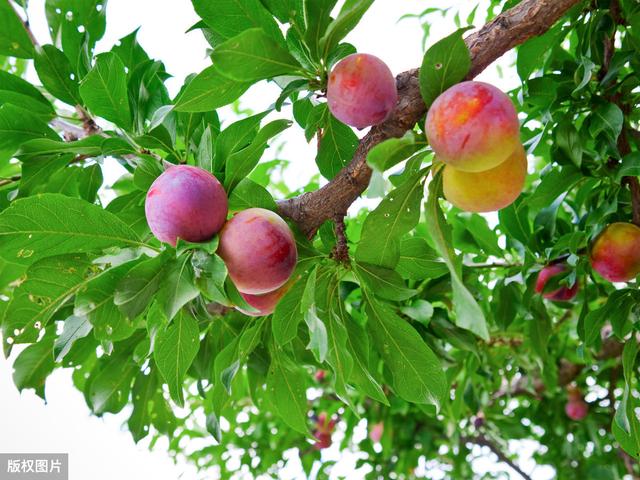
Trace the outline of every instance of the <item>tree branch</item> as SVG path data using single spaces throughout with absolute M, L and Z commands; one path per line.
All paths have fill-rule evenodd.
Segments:
M 36 38 L 31 30 L 28 20 L 24 20 L 18 13 L 14 6 L 11 2 L 10 0 L 6 0 L 9 5 L 9 7 L 13 10 L 15 14 L 21 21 L 25 30 L 31 41 L 33 45 L 37 48 L 39 44 Z
M 311 237 L 324 222 L 347 210 L 350 206 L 368 186 L 371 175 L 371 171 L 366 162 L 367 153 L 376 145 L 390 138 L 399 138 L 412 128 L 425 114 L 427 110 L 420 93 L 418 81 L 418 68 L 399 74 L 396 79 L 399 97 L 397 106 L 390 118 L 383 123 L 373 127 L 361 141 L 351 162 L 344 168 L 326 185 L 316 191 L 278 202 L 279 212 L 294 221 L 303 233 Z M 574 5 L 578 4 L 580 0 L 523 0 L 521 3 L 497 16 L 478 31 L 464 39 L 471 53 L 471 67 L 468 78 L 473 78 L 483 71 L 487 66 L 511 49 L 529 39 L 545 32 Z
M 526 480 L 532 480 L 532 478 L 517 466 L 512 460 L 507 457 L 497 445 L 483 434 L 479 434 L 474 437 L 461 437 L 461 442 L 475 444 L 479 446 L 486 446 L 497 456 L 499 461 L 505 463 L 519 474 L 523 478 Z

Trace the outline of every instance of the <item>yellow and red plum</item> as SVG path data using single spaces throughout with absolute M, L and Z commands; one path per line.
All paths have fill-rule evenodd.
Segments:
M 555 301 L 568 301 L 574 298 L 577 293 L 579 287 L 577 281 L 572 287 L 563 286 L 550 292 L 543 293 L 546 284 L 551 278 L 560 274 L 567 270 L 567 266 L 563 264 L 559 263 L 545 266 L 539 273 L 536 281 L 535 292 L 543 294 L 544 298 Z
M 482 82 L 466 81 L 455 85 L 444 92 L 434 101 L 428 112 L 426 122 L 426 132 L 429 143 L 440 160 L 460 170 L 471 172 L 477 172 L 492 169 L 507 160 L 517 148 L 521 148 L 517 113 L 513 104 L 507 95 L 495 87 Z
M 251 295 L 262 295 L 278 289 L 287 282 L 294 270 L 297 260 L 297 250 L 293 234 L 284 220 L 275 213 L 262 208 L 251 208 L 238 213 L 227 222 L 221 232 L 218 253 L 226 264 L 229 276 L 239 291 Z
M 527 170 L 527 162 L 525 150 L 520 146 L 508 159 L 492 169 L 480 172 L 469 172 L 460 170 L 450 165 L 445 165 L 443 172 L 443 189 L 445 198 L 456 207 L 469 212 L 485 212 L 494 211 L 504 208 L 514 202 L 520 194 L 524 186 Z
M 612 282 L 628 282 L 640 274 L 640 227 L 630 223 L 616 222 L 606 227 L 595 240 L 591 247 L 590 256 L 590 261 L 593 269 L 605 279 Z
M 341 60 L 333 69 L 329 76 L 327 88 L 327 96 L 328 106 L 332 114 L 343 123 L 359 128 L 363 128 L 383 122 L 394 109 L 397 102 L 397 91 L 395 78 L 385 63 L 376 56 L 361 53 L 350 55 Z
M 170 167 L 154 181 L 146 195 L 145 208 L 146 219 L 151 230 L 157 239 L 175 246 L 178 238 L 191 242 L 203 242 L 212 238 L 224 225 L 228 211 L 228 204 L 226 192 L 216 177 L 207 171 L 197 167 L 184 165 Z
M 265 316 L 273 313 L 279 301 L 286 293 L 289 289 L 290 285 L 288 283 L 271 292 L 260 295 L 255 295 L 239 292 L 242 297 L 249 305 L 257 310 L 257 312 L 253 311 L 245 310 L 239 307 L 236 307 L 239 311 L 249 316 Z

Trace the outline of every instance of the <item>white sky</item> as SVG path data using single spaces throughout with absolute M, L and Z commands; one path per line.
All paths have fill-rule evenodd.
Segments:
M 72 385 L 69 371 L 56 371 L 47 382 L 47 405 L 30 390 L 20 395 L 12 383 L 10 362 L 0 356 L 0 452 L 46 452 L 70 454 L 71 480 L 107 480 L 123 478 L 152 478 L 159 480 L 182 478 L 189 480 L 197 478 L 193 466 L 182 464 L 174 465 L 160 443 L 152 453 L 148 451 L 145 440 L 137 447 L 128 432 L 122 428 L 131 410 L 99 419 L 91 416 L 82 396 Z M 198 20 L 189 0 L 109 0 L 107 11 L 107 32 L 98 45 L 99 52 L 109 50 L 116 41 L 141 25 L 138 40 L 151 57 L 162 60 L 173 77 L 168 83 L 172 95 L 178 91 L 186 75 L 199 71 L 210 64 L 204 53 L 207 45 L 199 32 L 183 33 Z M 419 12 L 428 6 L 463 5 L 466 12 L 477 2 L 434 0 L 376 0 L 363 22 L 347 39 L 361 51 L 374 54 L 386 61 L 394 73 L 418 66 L 422 56 L 422 32 L 416 20 L 396 21 L 402 14 Z M 315 146 L 307 144 L 299 128 L 293 127 L 285 133 L 287 143 L 280 157 L 292 161 L 292 167 L 288 174 L 291 184 L 297 186 L 315 172 Z M 243 98 L 243 103 L 256 111 L 269 106 L 277 97 L 277 89 L 264 83 L 251 89 Z M 40 43 L 50 43 L 43 11 L 44 0 L 30 0 L 30 18 L 33 30 Z M 438 18 L 433 26 L 429 44 L 456 29 L 452 23 Z M 507 79 L 499 79 L 493 68 L 481 77 L 507 90 L 518 84 L 515 75 Z M 485 461 L 477 465 L 484 471 L 506 471 L 504 466 Z M 551 471 L 543 468 L 536 471 L 534 479 L 551 479 Z M 118 174 L 118 170 L 106 168 L 105 173 L 107 182 L 113 182 Z M 434 469 L 426 478 L 443 478 Z M 528 472 L 532 465 L 528 459 L 523 459 Z M 291 473 L 288 478 L 304 478 Z M 353 459 L 345 458 L 343 462 L 347 465 Z M 484 19 L 478 18 L 475 23 L 481 24 Z M 530 457 L 531 448 L 523 456 Z M 508 56 L 507 61 L 513 61 L 513 56 Z

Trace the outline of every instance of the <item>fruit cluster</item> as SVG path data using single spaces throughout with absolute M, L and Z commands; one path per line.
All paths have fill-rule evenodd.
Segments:
M 245 314 L 255 316 L 267 315 L 273 312 L 277 303 L 286 291 L 297 261 L 297 251 L 294 235 L 285 221 L 274 212 L 260 208 L 252 208 L 239 212 L 227 221 L 228 205 L 226 192 L 216 177 L 207 171 L 194 166 L 181 165 L 170 167 L 153 182 L 146 196 L 145 213 L 149 227 L 158 240 L 176 246 L 178 238 L 190 242 L 206 242 L 219 233 L 219 246 L 217 252 L 226 264 L 229 276 L 244 299 L 255 311 L 241 310 Z
M 444 92 L 434 101 L 427 114 L 425 132 L 437 159 L 445 164 L 443 172 L 443 187 L 445 198 L 458 208 L 472 212 L 487 212 L 501 209 L 511 204 L 520 194 L 524 186 L 527 168 L 526 154 L 520 140 L 520 129 L 516 110 L 508 96 L 494 86 L 481 82 L 467 81 L 455 85 Z

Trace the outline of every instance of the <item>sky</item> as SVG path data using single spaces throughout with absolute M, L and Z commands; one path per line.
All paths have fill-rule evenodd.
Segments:
M 32 391 L 18 392 L 11 380 L 11 362 L 0 356 L 0 452 L 33 452 L 70 453 L 70 480 L 128 478 L 153 478 L 157 480 L 193 479 L 200 478 L 192 466 L 182 463 L 175 464 L 166 454 L 166 444 L 160 441 L 151 453 L 145 441 L 136 446 L 129 433 L 122 427 L 131 410 L 99 418 L 91 415 L 80 392 L 72 386 L 70 370 L 57 370 L 47 381 L 46 404 Z M 205 52 L 208 46 L 199 32 L 185 33 L 198 19 L 189 0 L 109 0 L 107 7 L 107 32 L 97 47 L 98 52 L 110 50 L 117 40 L 140 26 L 138 40 L 152 58 L 162 60 L 173 78 L 168 81 L 168 88 L 173 95 L 177 92 L 188 74 L 201 71 L 210 64 Z M 373 54 L 384 60 L 395 74 L 419 66 L 423 54 L 422 31 L 417 20 L 396 21 L 404 14 L 420 12 L 429 6 L 462 6 L 463 19 L 476 2 L 465 0 L 376 0 L 360 25 L 347 38 L 359 51 Z M 286 142 L 278 157 L 292 161 L 285 180 L 294 188 L 315 173 L 315 145 L 306 143 L 301 129 L 293 127 L 286 133 Z M 255 111 L 266 108 L 277 98 L 278 92 L 274 86 L 263 82 L 246 93 L 241 102 Z M 50 43 L 44 12 L 44 0 L 29 0 L 29 14 L 33 32 L 41 44 Z M 501 79 L 494 65 L 479 78 L 507 90 L 517 85 L 516 75 Z M 428 45 L 456 29 L 452 22 L 434 18 Z M 508 472 L 508 468 L 485 458 L 476 464 L 479 470 Z M 104 170 L 106 184 L 113 183 L 121 173 L 115 165 L 106 163 Z M 522 466 L 530 473 L 532 446 L 522 447 Z M 334 472 L 349 473 L 354 458 L 345 455 Z M 551 478 L 549 469 L 539 468 L 532 475 L 537 480 Z M 294 467 L 283 478 L 302 478 Z M 432 469 L 426 478 L 442 478 L 442 473 Z M 514 60 L 509 53 L 501 62 L 504 67 Z M 223 120 L 234 120 L 226 108 L 222 114 Z M 336 459 L 339 455 L 336 450 L 327 452 L 327 456 Z M 102 190 L 103 198 L 109 198 L 109 190 Z M 490 454 L 477 448 L 474 453 Z M 358 475 L 350 474 L 349 479 L 357 479 Z M 425 474 L 429 471 L 423 465 L 422 469 Z M 480 26 L 483 18 L 475 20 Z

